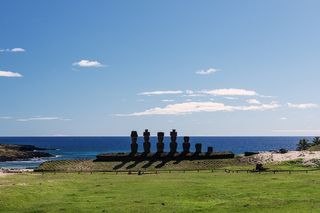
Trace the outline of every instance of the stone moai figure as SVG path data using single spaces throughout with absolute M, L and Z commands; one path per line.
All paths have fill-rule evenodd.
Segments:
M 173 129 L 170 133 L 171 140 L 170 145 L 170 153 L 176 153 L 177 151 L 177 141 L 176 143 L 177 137 L 177 133 L 175 129 Z
M 137 153 L 138 149 L 138 145 L 137 142 L 138 136 L 137 131 L 132 131 L 131 134 L 131 153 L 133 154 Z
M 149 133 L 148 129 L 146 129 L 143 134 L 144 138 L 144 142 L 143 145 L 144 149 L 144 153 L 150 153 L 151 143 L 149 142 L 150 138 L 150 131 Z
M 213 151 L 213 146 L 212 148 L 211 146 L 207 148 L 207 153 L 212 153 Z
M 184 153 L 189 153 L 190 151 L 190 146 L 189 139 L 191 139 L 187 136 L 184 137 L 183 150 Z
M 201 143 L 196 143 L 195 146 L 196 151 L 194 152 L 198 153 L 201 153 L 202 145 Z
M 164 132 L 158 132 L 157 135 L 158 139 L 157 146 L 157 153 L 163 153 L 164 149 L 164 145 L 163 141 L 164 137 Z

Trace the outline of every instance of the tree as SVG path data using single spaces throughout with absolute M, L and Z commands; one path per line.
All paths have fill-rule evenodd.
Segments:
M 299 143 L 297 145 L 297 151 L 307 150 L 311 145 L 307 139 L 303 138 L 304 139 L 300 139 Z
M 320 145 L 320 137 L 315 137 L 313 140 L 313 145 L 312 143 L 313 146 L 318 145 Z

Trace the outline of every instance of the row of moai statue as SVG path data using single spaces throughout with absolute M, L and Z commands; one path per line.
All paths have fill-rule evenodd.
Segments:
M 170 153 L 177 153 L 177 146 L 178 148 L 177 139 L 177 132 L 174 128 L 170 133 L 171 142 L 170 143 Z M 143 134 L 144 140 L 143 147 L 145 155 L 146 154 L 150 153 L 151 148 L 150 137 L 150 132 L 146 129 Z M 137 143 L 138 135 L 137 131 L 132 131 L 131 134 L 131 153 L 135 154 L 136 153 L 138 152 L 138 145 Z M 163 153 L 164 151 L 164 142 L 163 144 L 164 136 L 164 132 L 158 132 L 157 135 L 158 140 L 157 145 L 157 153 Z M 190 151 L 190 142 L 189 144 L 190 137 L 186 136 L 184 138 L 183 137 L 184 141 L 182 144 L 183 148 L 183 153 L 189 153 Z M 196 143 L 195 146 L 196 153 L 201 153 L 202 145 L 201 143 Z M 207 153 L 212 153 L 213 151 L 213 147 L 208 147 Z

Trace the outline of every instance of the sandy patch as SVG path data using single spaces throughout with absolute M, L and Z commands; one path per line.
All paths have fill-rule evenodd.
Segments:
M 270 152 L 262 152 L 256 155 L 255 155 L 248 157 L 249 162 L 263 163 L 276 162 L 289 161 L 293 160 L 302 159 L 304 163 L 315 160 L 319 160 L 320 158 L 320 151 L 289 151 L 288 153 L 280 154 L 282 153 Z
M 1 169 L 0 171 L 0 177 L 7 175 L 7 173 L 4 173 Z
M 5 176 L 11 174 L 26 173 L 34 172 L 33 171 L 33 169 L 6 169 L 2 168 L 1 170 L 0 168 L 0 177 L 3 176 Z

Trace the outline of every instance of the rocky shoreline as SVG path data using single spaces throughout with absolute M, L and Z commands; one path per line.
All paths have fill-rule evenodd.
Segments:
M 54 157 L 54 156 L 47 152 L 43 151 L 48 149 L 38 147 L 31 145 L 27 145 L 7 144 L 0 144 L 0 162 L 9 161 L 28 160 L 35 158 L 50 157 Z

